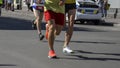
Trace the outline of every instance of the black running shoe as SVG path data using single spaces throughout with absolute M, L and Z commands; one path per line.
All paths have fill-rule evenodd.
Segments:
M 36 23 L 35 25 L 34 22 L 36 20 L 32 20 L 32 27 L 33 29 L 37 29 L 36 27 Z
M 39 37 L 40 41 L 44 39 L 44 35 L 40 34 L 39 33 Z

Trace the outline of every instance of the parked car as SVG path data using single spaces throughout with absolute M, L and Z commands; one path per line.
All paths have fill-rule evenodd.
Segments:
M 82 22 L 82 24 L 86 22 L 92 21 L 93 23 L 97 25 L 98 23 L 99 25 L 101 18 L 102 20 L 102 15 L 100 11 L 99 5 L 96 3 L 92 1 L 88 0 L 87 1 L 83 0 L 76 0 L 76 5 L 77 7 L 76 12 L 75 21 L 80 21 L 81 24 Z

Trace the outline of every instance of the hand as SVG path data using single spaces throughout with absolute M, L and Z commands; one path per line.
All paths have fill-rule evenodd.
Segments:
M 60 0 L 59 5 L 62 6 L 65 4 L 64 0 Z

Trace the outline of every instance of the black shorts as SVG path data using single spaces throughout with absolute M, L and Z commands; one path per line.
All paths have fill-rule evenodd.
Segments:
M 0 4 L 0 8 L 2 5 L 3 4 Z
M 76 9 L 76 3 L 71 3 L 73 4 L 65 4 L 65 12 L 66 14 L 69 10 Z

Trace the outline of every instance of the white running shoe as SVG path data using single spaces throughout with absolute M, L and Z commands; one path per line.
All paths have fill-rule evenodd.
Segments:
M 69 54 L 74 53 L 73 50 L 70 49 L 70 47 L 64 47 L 63 49 L 63 53 L 68 53 Z

